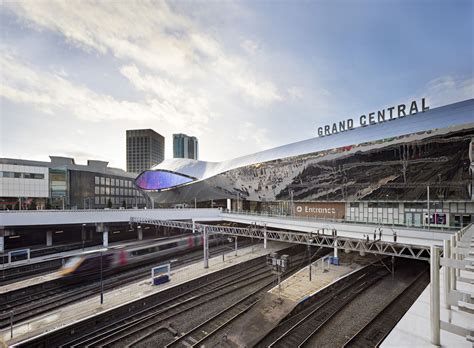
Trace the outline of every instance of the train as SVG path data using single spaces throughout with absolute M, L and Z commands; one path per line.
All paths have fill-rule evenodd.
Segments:
M 106 271 L 119 268 L 124 268 L 129 265 L 155 258 L 161 258 L 168 255 L 184 253 L 198 248 L 203 245 L 203 239 L 201 235 L 193 235 L 164 241 L 150 245 L 145 245 L 133 246 L 128 248 L 118 247 L 111 247 L 106 249 L 83 252 L 69 258 L 59 270 L 59 274 L 63 277 L 68 277 L 76 275 L 85 275 L 98 273 L 100 269 L 101 258 L 102 256 L 102 270 Z M 209 235 L 209 246 L 228 241 L 227 239 L 216 235 Z

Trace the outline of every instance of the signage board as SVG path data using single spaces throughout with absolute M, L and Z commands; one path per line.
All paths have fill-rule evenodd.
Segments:
M 358 119 L 360 127 L 364 127 L 393 120 L 397 118 L 401 118 L 429 110 L 429 108 L 424 97 L 418 102 L 414 100 L 407 104 L 399 104 L 399 105 L 361 115 Z M 350 118 L 342 121 L 320 127 L 317 128 L 318 136 L 325 136 L 347 131 L 354 129 L 354 119 Z
M 295 202 L 295 216 L 308 217 L 327 219 L 344 219 L 345 215 L 345 203 L 333 202 Z

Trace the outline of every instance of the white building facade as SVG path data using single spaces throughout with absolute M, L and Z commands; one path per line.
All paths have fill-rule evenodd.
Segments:
M 49 196 L 49 175 L 48 168 L 36 166 L 5 164 L 0 164 L 0 196 L 2 199 L 1 203 L 3 207 L 23 204 L 27 202 L 31 203 L 31 200 L 37 200 L 37 206 L 42 207 Z

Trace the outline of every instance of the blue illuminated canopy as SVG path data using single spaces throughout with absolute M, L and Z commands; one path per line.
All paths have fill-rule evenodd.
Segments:
M 170 188 L 185 184 L 194 181 L 195 179 L 187 176 L 175 173 L 169 171 L 159 170 L 152 171 L 146 171 L 142 173 L 136 178 L 135 183 L 138 187 L 144 190 L 161 190 Z

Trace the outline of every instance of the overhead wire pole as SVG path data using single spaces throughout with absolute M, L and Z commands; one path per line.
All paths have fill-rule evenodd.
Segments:
M 208 232 L 206 226 L 203 226 L 203 245 L 204 263 L 204 268 L 209 268 L 209 253 L 208 236 Z
M 431 342 L 433 345 L 440 346 L 440 275 L 439 271 L 440 263 L 440 253 L 439 247 L 435 246 L 431 246 L 430 269 L 430 306 L 431 328 Z

